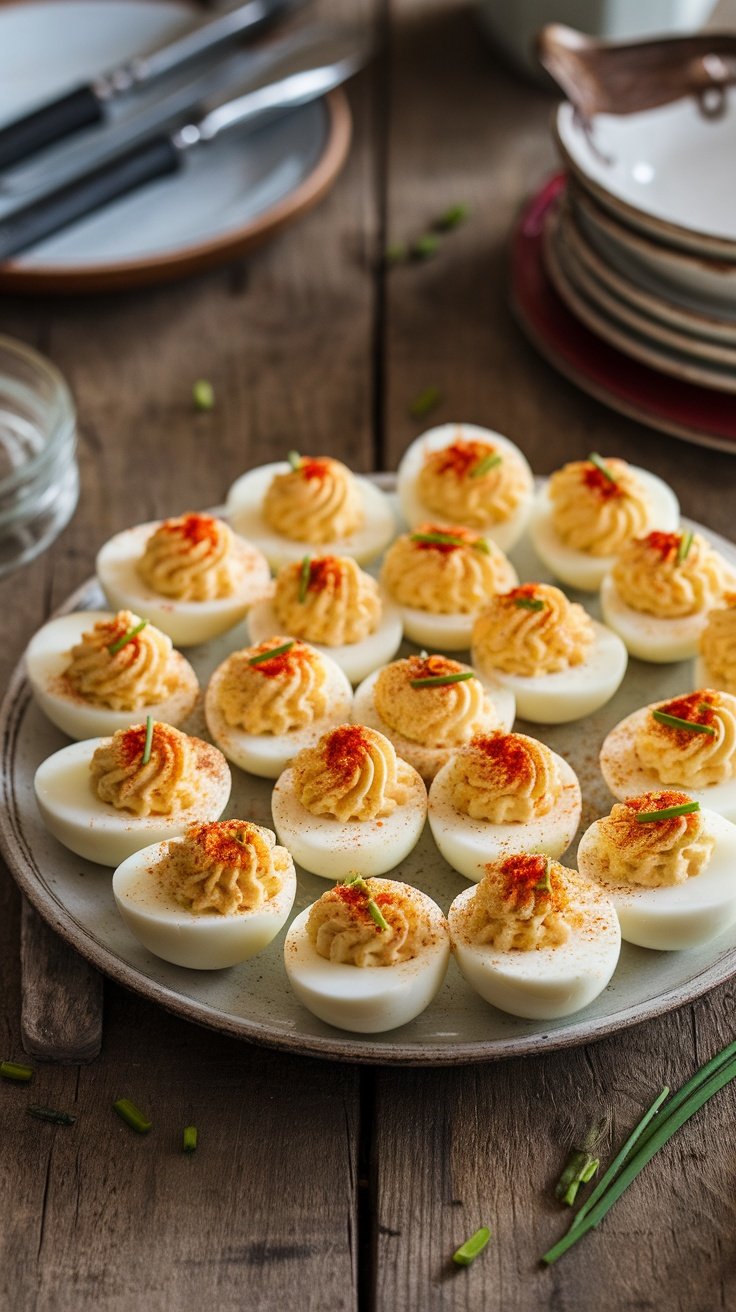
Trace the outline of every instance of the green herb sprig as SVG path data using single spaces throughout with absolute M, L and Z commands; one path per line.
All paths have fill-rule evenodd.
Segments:
M 445 686 L 459 683 L 474 678 L 478 677 L 475 672 L 469 670 L 443 675 L 439 675 L 422 677 L 410 680 L 410 686 L 414 688 L 437 687 Z
M 111 644 L 108 645 L 109 655 L 114 656 L 139 634 L 148 624 L 148 620 L 144 618 L 140 622 Z
M 282 644 L 255 655 L 248 660 L 249 666 L 257 666 L 285 654 L 291 650 L 295 644 L 295 640 L 291 640 Z
M 693 733 L 701 733 L 715 737 L 716 731 L 713 726 L 691 721 L 659 710 L 653 710 L 652 715 L 657 722 L 665 726 Z M 710 705 L 706 709 L 711 710 Z
M 539 612 L 545 608 L 545 603 L 542 599 L 522 596 L 513 599 L 515 607 L 528 610 L 534 612 Z
M 650 812 L 638 813 L 634 816 L 638 823 L 649 823 L 693 813 L 700 811 L 700 805 L 699 801 L 692 801 L 687 803 L 666 808 Z
M 693 531 L 689 531 L 682 534 L 679 541 L 676 560 L 678 565 L 683 563 L 687 558 L 693 544 L 694 538 Z
M 28 1083 L 32 1078 L 34 1073 L 32 1068 L 26 1065 L 9 1061 L 2 1061 L 0 1064 L 0 1077 L 14 1082 L 23 1083 Z
M 302 558 L 299 580 L 298 600 L 300 604 L 306 603 L 307 593 L 311 577 L 311 557 L 307 555 Z
M 299 470 L 301 463 L 301 456 L 299 452 L 295 450 L 290 450 L 287 455 L 287 459 L 292 471 L 296 472 Z
M 146 733 L 142 760 L 142 764 L 146 765 L 150 762 L 152 750 L 154 724 L 153 717 L 149 715 L 146 719 Z
M 187 1154 L 191 1154 L 195 1152 L 197 1148 L 198 1138 L 197 1126 L 191 1125 L 184 1127 L 182 1139 L 182 1151 Z
M 378 927 L 383 931 L 387 931 L 390 927 L 377 904 L 372 897 L 368 886 L 365 880 L 362 876 L 355 876 L 344 881 L 345 884 L 358 890 L 366 895 L 366 903 L 367 909 L 371 917 Z
M 465 203 L 457 203 L 447 209 L 435 219 L 433 226 L 437 230 L 443 232 L 448 232 L 453 230 L 462 224 L 469 217 L 470 211 L 470 207 Z
M 126 1098 L 120 1098 L 113 1102 L 113 1106 L 118 1115 L 134 1130 L 140 1134 L 147 1134 L 152 1128 L 152 1124 L 134 1103 Z
M 469 1266 L 480 1254 L 485 1248 L 489 1242 L 491 1233 L 489 1227 L 481 1227 L 452 1254 L 452 1261 L 459 1266 Z
M 468 544 L 463 538 L 451 533 L 437 532 L 433 533 L 412 533 L 410 541 L 431 545 L 444 545 L 458 547 L 469 545 L 483 554 L 490 554 L 490 548 L 488 542 L 483 538 L 479 538 Z
M 210 411 L 214 408 L 215 402 L 215 395 L 212 383 L 204 379 L 200 379 L 193 384 L 192 393 L 193 402 L 196 410 L 203 412 Z
M 26 1113 L 33 1118 L 53 1124 L 57 1125 L 70 1126 L 76 1123 L 76 1117 L 64 1111 L 36 1104 L 29 1104 L 26 1108 Z
M 438 387 L 432 385 L 427 387 L 414 398 L 409 407 L 409 413 L 411 417 L 419 419 L 425 417 L 428 413 L 439 405 L 442 399 L 441 393 Z
M 501 464 L 503 458 L 498 452 L 489 452 L 476 463 L 471 470 L 469 476 L 472 479 L 478 479 L 483 477 Z
M 588 455 L 589 462 L 612 484 L 616 484 L 618 480 L 606 463 L 598 453 L 593 452 Z

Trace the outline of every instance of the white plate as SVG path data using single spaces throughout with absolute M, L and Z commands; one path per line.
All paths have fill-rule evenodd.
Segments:
M 411 1024 L 383 1036 L 349 1035 L 318 1021 L 297 1003 L 287 983 L 282 962 L 283 933 L 266 951 L 250 962 L 223 972 L 195 972 L 169 965 L 151 955 L 132 938 L 116 911 L 111 890 L 111 873 L 72 856 L 51 837 L 40 821 L 33 794 L 33 774 L 38 763 L 66 741 L 35 707 L 21 666 L 12 679 L 0 713 L 3 754 L 0 836 L 4 854 L 21 888 L 51 925 L 98 968 L 128 987 L 188 1019 L 237 1036 L 301 1053 L 365 1062 L 444 1065 L 489 1060 L 583 1043 L 683 1005 L 736 974 L 736 926 L 703 948 L 677 953 L 658 953 L 625 945 L 611 985 L 588 1009 L 568 1019 L 543 1024 L 509 1017 L 485 1004 L 465 983 L 454 962 L 434 1003 Z M 613 725 L 639 706 L 671 696 L 690 687 L 690 665 L 653 666 L 631 661 L 625 683 L 611 703 L 584 722 L 540 730 L 537 734 L 573 765 L 581 779 L 584 801 L 582 829 L 610 808 L 611 800 L 597 767 L 598 747 Z M 427 827 L 420 845 L 401 867 L 400 877 L 421 887 L 446 910 L 467 883 L 440 858 Z M 227 812 L 270 825 L 270 785 L 235 770 L 233 797 Z M 246 638 L 242 626 L 224 639 L 189 653 L 202 679 Z M 324 881 L 300 872 L 295 915 L 324 891 Z M 511 554 L 523 579 L 542 578 L 530 547 L 524 543 Z M 68 600 L 64 610 L 99 606 L 102 600 L 96 584 L 90 581 Z M 736 547 L 711 534 L 706 534 L 735 565 Z M 534 731 L 519 721 L 521 731 Z

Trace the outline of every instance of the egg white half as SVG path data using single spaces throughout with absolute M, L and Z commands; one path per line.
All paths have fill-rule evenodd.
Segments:
M 585 904 L 583 926 L 573 932 L 565 944 L 528 951 L 501 950 L 471 941 L 466 932 L 463 913 L 476 890 L 472 887 L 463 891 L 452 903 L 448 916 L 453 947 L 460 970 L 470 985 L 490 1004 L 507 1013 L 532 1020 L 550 1020 L 567 1016 L 589 1005 L 608 985 L 617 965 L 620 952 L 621 934 L 615 910 L 610 899 L 591 889 L 590 902 Z
M 552 505 L 546 486 L 539 492 L 530 522 L 530 534 L 537 556 L 555 577 L 571 587 L 593 592 L 599 589 L 603 579 L 615 562 L 616 556 L 599 557 L 570 548 L 560 539 L 552 524 Z M 671 488 L 656 475 L 633 465 L 630 467 L 645 489 L 653 509 L 651 528 L 668 532 L 677 530 L 680 522 L 679 502 Z
M 444 652 L 466 650 L 471 646 L 473 626 L 485 603 L 472 612 L 466 613 L 435 613 L 395 602 L 400 613 L 405 637 L 421 647 Z M 518 585 L 518 576 L 513 568 L 509 565 L 508 590 Z
M 379 731 L 393 743 L 398 756 L 414 767 L 425 781 L 430 781 L 457 749 L 457 745 L 444 746 L 440 745 L 425 746 L 398 733 L 383 720 L 375 704 L 375 684 L 382 670 L 378 669 L 371 674 L 356 688 L 352 714 L 353 722 L 365 725 Z M 478 674 L 490 701 L 494 706 L 498 719 L 491 728 L 508 731 L 514 721 L 516 706 L 513 692 L 491 677 Z
M 272 586 L 269 567 L 264 556 L 256 555 L 253 559 L 253 567 L 244 578 L 241 589 L 230 597 L 203 601 L 186 601 L 165 597 L 149 588 L 138 574 L 137 565 L 143 554 L 146 542 L 162 521 L 155 521 L 128 529 L 111 538 L 98 552 L 96 568 L 100 583 L 110 606 L 116 610 L 129 609 L 145 617 L 170 636 L 175 646 L 188 647 L 204 643 L 235 626 L 245 615 L 254 601 L 270 592 Z
M 285 461 L 254 468 L 238 478 L 227 493 L 226 514 L 235 531 L 254 543 L 264 554 L 275 573 L 285 564 L 302 559 L 310 544 L 305 541 L 297 541 L 278 533 L 269 526 L 261 512 L 267 489 L 275 475 L 289 472 L 291 466 Z M 395 518 L 388 498 L 371 480 L 353 474 L 358 487 L 365 517 L 362 526 L 352 534 L 318 545 L 319 555 L 350 556 L 360 564 L 369 562 L 381 555 L 397 532 Z
M 700 946 L 720 934 L 736 921 L 736 825 L 711 810 L 701 811 L 707 831 L 716 839 L 716 846 L 709 862 L 702 872 L 679 885 L 651 888 L 614 882 L 602 874 L 594 857 L 598 820 L 582 836 L 578 852 L 578 860 L 580 871 L 600 884 L 613 901 L 620 922 L 622 938 L 641 947 L 659 950 L 677 950 Z
M 736 776 L 724 782 L 697 789 L 684 782 L 662 782 L 659 777 L 642 766 L 636 753 L 635 742 L 638 731 L 647 722 L 652 706 L 637 710 L 616 725 L 607 736 L 602 745 L 600 757 L 600 768 L 606 783 L 614 797 L 621 800 L 648 792 L 657 792 L 664 788 L 685 791 L 694 801 L 736 822 Z
M 340 880 L 357 871 L 366 878 L 381 875 L 399 865 L 415 847 L 423 830 L 427 812 L 426 788 L 419 775 L 415 773 L 408 800 L 383 819 L 342 822 L 330 816 L 315 816 L 302 805 L 295 792 L 293 769 L 287 768 L 276 781 L 272 796 L 272 815 L 279 842 L 289 850 L 298 864 L 311 873 L 330 880 Z
M 72 744 L 56 752 L 41 764 L 35 774 L 34 785 L 39 810 L 47 829 L 67 848 L 86 859 L 102 865 L 117 866 L 142 847 L 182 835 L 190 823 L 218 820 L 228 802 L 231 785 L 230 771 L 224 758 L 218 753 L 218 770 L 214 775 L 207 769 L 200 770 L 198 777 L 199 792 L 196 803 L 172 816 L 156 815 L 140 817 L 114 807 L 98 798 L 91 785 L 90 760 L 104 739 L 96 738 Z
M 580 786 L 575 772 L 563 758 L 553 753 L 562 783 L 562 792 L 554 806 L 546 815 L 523 822 L 495 823 L 474 819 L 457 809 L 451 799 L 450 778 L 451 761 L 441 768 L 431 785 L 428 802 L 428 819 L 436 845 L 447 862 L 465 878 L 478 882 L 483 875 L 486 863 L 517 853 L 544 853 L 558 860 L 572 843 L 580 822 L 582 807 Z
M 438 992 L 444 980 L 450 956 L 449 936 L 441 910 L 427 895 L 413 888 L 412 895 L 429 914 L 434 932 L 434 941 L 423 948 L 418 956 L 407 962 L 381 967 L 359 967 L 351 964 L 333 963 L 320 956 L 310 941 L 306 928 L 311 906 L 302 912 L 290 926 L 285 942 L 284 961 L 289 981 L 299 1001 L 318 1018 L 335 1027 L 359 1033 L 380 1033 L 405 1025 L 426 1009 Z
M 151 871 L 166 855 L 168 843 L 155 843 L 135 853 L 118 866 L 113 876 L 112 887 L 115 901 L 122 918 L 133 935 L 151 952 L 162 959 L 191 969 L 212 970 L 227 968 L 254 956 L 273 940 L 286 922 L 295 898 L 297 885 L 293 861 L 285 873 L 281 890 L 259 908 L 225 915 L 216 912 L 194 913 L 181 906 Z
M 699 639 L 707 620 L 707 610 L 692 615 L 674 618 L 661 618 L 634 610 L 625 603 L 618 592 L 612 575 L 608 574 L 602 581 L 600 595 L 603 618 L 608 626 L 622 638 L 631 656 L 652 663 L 669 663 L 692 658 L 697 652 Z
M 314 745 L 323 733 L 350 720 L 353 698 L 351 685 L 342 669 L 322 652 L 327 672 L 326 694 L 328 699 L 328 712 L 302 728 L 294 729 L 282 734 L 253 734 L 229 725 L 219 706 L 219 692 L 227 662 L 219 666 L 212 675 L 205 697 L 205 716 L 208 730 L 215 743 L 230 761 L 251 774 L 274 779 L 278 777 L 298 752 Z
M 521 449 L 506 437 L 492 430 L 472 424 L 450 423 L 430 429 L 411 443 L 400 461 L 397 472 L 397 487 L 402 513 L 410 528 L 415 528 L 423 523 L 437 519 L 437 514 L 426 507 L 418 495 L 417 482 L 427 451 L 433 451 L 450 445 L 460 437 L 465 440 L 485 442 L 494 446 L 500 453 L 509 452 L 517 456 L 527 473 L 528 489 L 512 516 L 506 521 L 484 527 L 482 532 L 504 550 L 510 550 L 523 534 L 528 522 L 534 501 L 534 478 L 530 467 Z M 442 515 L 443 523 L 450 524 L 458 522 Z
M 78 740 L 99 736 L 112 735 L 116 730 L 144 721 L 149 714 L 154 720 L 179 726 L 191 712 L 199 694 L 197 676 L 189 663 L 179 652 L 173 651 L 171 658 L 177 671 L 178 685 L 174 692 L 164 701 L 129 711 L 117 711 L 107 707 L 93 705 L 65 686 L 62 676 L 69 663 L 71 650 L 96 623 L 112 620 L 112 612 L 88 611 L 67 614 L 51 620 L 34 635 L 26 651 L 26 669 L 36 702 L 51 721 L 71 738 Z
M 551 724 L 565 723 L 582 718 L 598 709 L 612 698 L 623 680 L 627 665 L 627 652 L 623 641 L 610 629 L 596 621 L 592 621 L 595 634 L 595 644 L 583 663 L 559 672 L 534 676 L 517 676 L 498 670 L 484 670 L 477 649 L 473 649 L 471 658 L 474 668 L 497 680 L 515 694 L 517 715 L 532 722 Z
M 344 672 L 352 684 L 357 684 L 378 666 L 390 662 L 398 650 L 402 639 L 401 615 L 398 609 L 382 592 L 381 597 L 381 618 L 377 629 L 359 642 L 335 646 L 328 646 L 312 642 L 311 646 L 333 660 Z M 272 600 L 264 600 L 253 606 L 248 617 L 248 626 L 252 644 L 257 644 L 276 636 L 289 633 L 277 618 Z

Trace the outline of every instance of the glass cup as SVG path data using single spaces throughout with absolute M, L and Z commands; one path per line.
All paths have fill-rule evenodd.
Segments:
M 76 414 L 73 400 L 66 382 L 54 365 L 27 345 L 0 335 L 0 576 L 29 561 L 48 547 L 70 520 L 78 500 L 79 482 L 76 458 Z

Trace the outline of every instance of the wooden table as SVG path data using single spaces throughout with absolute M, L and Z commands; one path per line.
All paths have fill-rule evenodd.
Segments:
M 585 1122 L 609 1104 L 619 1139 L 665 1082 L 676 1085 L 733 1036 L 733 987 L 723 987 L 692 1007 L 588 1048 L 503 1064 L 444 1070 L 360 1069 L 271 1053 L 194 1028 L 107 984 L 103 1055 L 90 1066 L 37 1068 L 36 1099 L 78 1114 L 71 1131 L 30 1121 L 15 1086 L 0 1086 L 0 1301 L 14 1312 L 121 1312 L 379 1309 L 383 1312 L 440 1309 L 709 1312 L 735 1306 L 733 1089 L 724 1091 L 666 1148 L 604 1223 L 553 1270 L 541 1270 L 536 1259 L 563 1227 L 549 1190 L 562 1164 L 562 1125 L 572 1111 Z M 610 413 L 557 377 L 523 341 L 506 308 L 507 232 L 521 200 L 554 165 L 548 130 L 551 99 L 495 62 L 479 34 L 471 7 L 457 0 L 322 0 L 321 14 L 361 13 L 385 44 L 383 57 L 352 89 L 356 137 L 347 171 L 322 207 L 251 261 L 160 291 L 95 299 L 2 302 L 0 326 L 51 355 L 73 384 L 80 417 L 81 504 L 73 524 L 45 557 L 0 585 L 4 632 L 0 664 L 5 677 L 48 612 L 90 573 L 99 543 L 127 524 L 219 501 L 235 475 L 282 448 L 333 452 L 360 470 L 393 465 L 421 425 L 408 416 L 410 401 L 430 384 L 444 397 L 431 420 L 460 418 L 496 426 L 521 444 L 539 473 L 593 448 L 635 459 L 672 482 L 687 513 L 731 533 L 734 460 L 656 434 Z M 19 1056 L 19 896 L 10 878 L 0 881 L 1 1056 Z M 380 254 L 388 241 L 416 237 L 443 209 L 462 200 L 473 214 L 426 263 L 382 270 Z M 483 1222 L 494 1228 L 490 1247 L 473 1268 L 457 1272 L 448 1261 L 454 1248 Z M 124 1092 L 153 1114 L 155 1130 L 139 1139 L 112 1115 L 111 1101 Z M 192 411 L 192 381 L 210 378 L 218 401 L 209 415 Z M 179 1151 L 180 1127 L 191 1120 L 200 1128 L 201 1148 L 191 1161 Z

